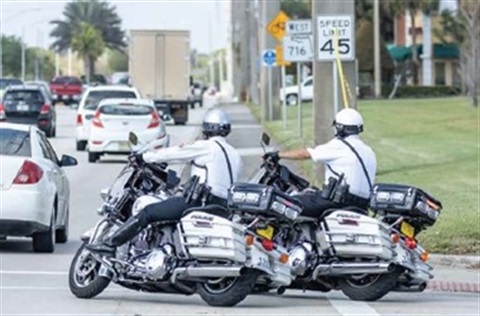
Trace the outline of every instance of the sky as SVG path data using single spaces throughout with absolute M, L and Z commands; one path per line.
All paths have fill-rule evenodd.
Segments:
M 185 29 L 191 31 L 191 47 L 203 52 L 210 52 L 210 44 L 209 29 L 211 29 L 211 46 L 213 50 L 221 48 L 226 46 L 227 33 L 228 27 L 226 19 L 227 1 L 223 0 L 142 0 L 108 0 L 117 6 L 117 11 L 123 22 L 124 30 L 135 29 Z M 0 0 L 0 30 L 3 35 L 15 35 L 21 37 L 23 28 L 26 43 L 30 46 L 37 46 L 46 47 L 52 43 L 52 39 L 48 35 L 52 29 L 51 20 L 63 19 L 62 11 L 66 2 L 65 0 L 30 1 L 20 0 Z

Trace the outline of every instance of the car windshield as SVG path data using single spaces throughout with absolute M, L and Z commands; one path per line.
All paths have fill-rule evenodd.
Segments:
M 109 90 L 105 91 L 91 91 L 88 95 L 85 102 L 85 109 L 92 110 L 96 110 L 101 100 L 110 98 L 120 99 L 124 99 L 131 98 L 136 99 L 136 95 L 134 92 L 130 91 Z
M 41 93 L 37 90 L 19 90 L 17 91 L 10 91 L 5 94 L 4 99 L 5 102 L 23 101 L 27 103 L 43 102 L 43 98 Z
M 152 114 L 153 108 L 145 105 L 125 104 L 114 104 L 110 105 L 106 104 L 101 106 L 100 111 L 101 114 L 112 115 L 123 115 L 127 116 L 132 115 L 147 115 Z
M 26 131 L 22 131 L 6 128 L 1 128 L 0 131 L 1 136 L 0 139 L 0 155 L 15 156 L 31 156 L 30 132 Z
M 11 85 L 21 85 L 22 83 L 22 81 L 18 79 L 0 79 L 0 89 L 4 89 Z
M 51 83 L 56 84 L 69 84 L 82 85 L 82 83 L 80 79 L 75 77 L 63 76 L 59 76 L 61 77 L 56 77 L 53 79 Z

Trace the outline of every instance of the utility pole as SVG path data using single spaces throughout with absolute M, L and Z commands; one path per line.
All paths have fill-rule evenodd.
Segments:
M 261 7 L 261 11 L 259 27 L 260 29 L 259 33 L 261 37 L 261 46 L 260 53 L 265 49 L 274 49 L 278 44 L 276 40 L 267 32 L 266 28 L 269 22 L 277 15 L 280 10 L 280 0 L 258 0 Z M 279 100 L 280 78 L 280 67 L 272 67 L 271 72 L 271 77 L 272 81 L 271 84 L 273 111 L 273 120 L 280 119 L 281 115 L 281 108 Z M 270 97 L 268 94 L 268 71 L 267 67 L 262 67 L 261 70 L 260 80 L 261 84 L 261 108 L 262 106 L 261 117 L 262 123 L 266 121 L 268 117 L 268 98 Z
M 315 53 L 314 54 L 315 60 L 313 64 L 314 84 L 314 103 L 313 112 L 314 118 L 313 122 L 314 138 L 315 145 L 324 144 L 333 138 L 334 132 L 332 125 L 335 115 L 342 107 L 334 108 L 334 99 L 343 100 L 339 89 L 334 92 L 334 71 L 333 62 L 318 62 L 319 44 L 319 38 L 317 17 L 326 15 L 330 16 L 349 15 L 354 29 L 355 21 L 355 7 L 354 0 L 330 1 L 313 0 L 312 15 L 312 23 Z M 350 107 L 356 108 L 356 71 L 355 60 L 350 61 L 342 61 L 342 66 L 344 75 L 350 89 L 352 96 L 352 100 Z M 316 164 L 316 179 L 323 184 L 325 170 L 323 164 Z M 352 44 L 350 42 L 350 49 L 354 49 L 355 45 L 354 41 L 355 37 L 353 32 Z M 336 86 L 340 87 L 341 83 L 337 81 Z
M 259 79 L 260 57 L 260 53 L 258 47 L 259 34 L 258 29 L 259 14 L 257 5 L 259 4 L 255 1 L 248 1 L 248 7 L 249 17 L 248 22 L 251 28 L 248 44 L 249 48 L 250 71 L 249 80 L 250 87 L 249 88 L 250 93 L 249 94 L 250 98 L 253 103 L 258 105 L 260 104 L 259 95 Z
M 22 37 L 21 56 L 21 75 L 22 81 L 25 81 L 26 64 L 26 60 L 25 54 L 26 56 L 25 39 L 25 32 L 23 26 L 22 29 Z
M 374 0 L 374 70 L 375 92 L 375 97 L 378 98 L 381 96 L 381 70 L 380 49 L 380 19 L 379 14 L 380 16 L 380 10 L 379 6 L 380 0 Z

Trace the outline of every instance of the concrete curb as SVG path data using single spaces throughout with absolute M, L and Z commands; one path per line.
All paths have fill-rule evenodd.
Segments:
M 480 293 L 480 283 L 466 283 L 446 281 L 431 281 L 427 283 L 426 290 L 430 290 L 436 292 L 453 292 L 474 293 Z
M 480 256 L 469 255 L 451 255 L 435 254 L 431 254 L 429 260 L 429 264 L 434 265 L 432 266 L 438 265 L 450 267 L 456 267 L 470 269 L 480 269 Z

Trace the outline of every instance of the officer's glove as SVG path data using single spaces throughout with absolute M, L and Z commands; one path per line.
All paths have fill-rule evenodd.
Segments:
M 263 159 L 268 162 L 275 164 L 277 164 L 280 159 L 278 150 L 273 152 L 269 152 L 265 154 L 264 153 Z

